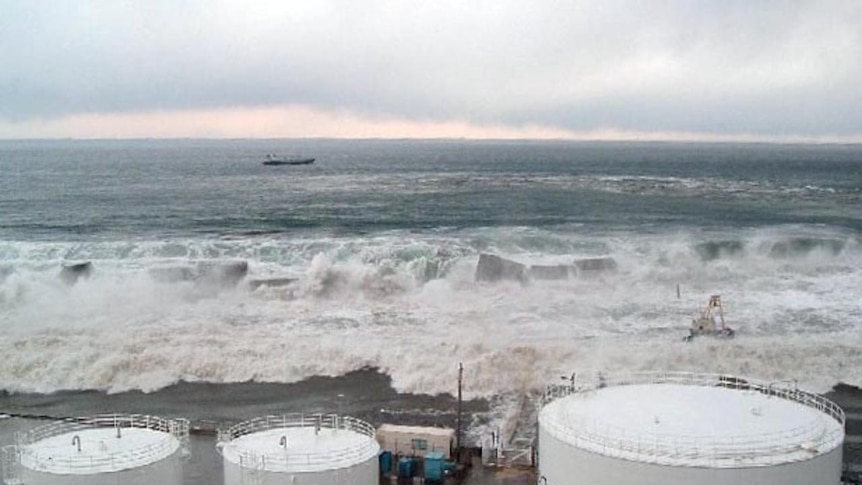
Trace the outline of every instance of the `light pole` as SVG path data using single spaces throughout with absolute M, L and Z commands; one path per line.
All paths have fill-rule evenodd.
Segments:
M 456 446 L 457 462 L 460 463 L 461 449 L 461 437 L 462 415 L 462 391 L 463 369 L 463 364 L 459 361 L 458 376 L 458 389 L 457 412 Z

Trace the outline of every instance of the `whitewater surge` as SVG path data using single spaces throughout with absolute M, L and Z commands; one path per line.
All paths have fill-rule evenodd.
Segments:
M 296 382 L 315 375 L 335 376 L 369 366 L 390 374 L 397 391 L 451 394 L 458 363 L 463 361 L 468 398 L 533 391 L 574 372 L 669 370 L 730 373 L 767 379 L 795 379 L 808 388 L 824 392 L 839 382 L 862 385 L 862 310 L 858 304 L 858 288 L 862 287 L 862 247 L 855 234 L 826 226 L 779 226 L 771 228 L 715 232 L 685 230 L 650 233 L 619 232 L 589 233 L 575 226 L 546 229 L 509 227 L 425 232 L 389 231 L 362 237 L 310 237 L 287 240 L 261 236 L 213 240 L 62 243 L 2 242 L 0 250 L 0 390 L 46 392 L 75 389 L 152 391 L 180 381 L 233 382 Z M 617 270 L 555 281 L 476 283 L 473 278 L 478 257 L 483 251 L 528 264 L 568 264 L 575 258 L 603 256 L 616 259 Z M 152 268 L 191 267 L 202 262 L 248 261 L 250 273 L 236 285 L 201 285 L 193 279 L 165 282 L 152 277 Z M 711 294 L 722 294 L 727 322 L 738 331 L 734 341 L 698 339 L 691 343 L 681 342 L 691 320 Z M 61 263 L 93 261 L 93 275 L 70 286 L 57 277 Z M 251 279 L 292 278 L 290 285 L 250 287 Z

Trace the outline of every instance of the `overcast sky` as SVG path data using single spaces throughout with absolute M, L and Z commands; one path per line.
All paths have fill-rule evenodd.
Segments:
M 410 137 L 771 139 L 862 141 L 862 0 L 779 1 L 755 0 L 622 1 L 394 0 L 166 1 L 0 0 L 0 138 L 153 136 L 271 137 L 275 136 Z

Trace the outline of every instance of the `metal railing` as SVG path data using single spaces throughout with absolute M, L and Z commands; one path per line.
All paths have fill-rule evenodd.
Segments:
M 18 478 L 22 466 L 35 470 L 56 473 L 96 473 L 102 471 L 115 471 L 151 463 L 169 456 L 179 450 L 184 457 L 188 456 L 189 422 L 185 419 L 168 419 L 146 415 L 130 415 L 111 414 L 77 418 L 71 418 L 46 424 L 25 432 L 16 433 L 16 444 L 11 451 L 5 453 L 14 455 L 15 466 L 9 465 L 13 472 L 11 478 Z M 122 436 L 123 430 L 131 428 L 153 430 L 164 434 L 164 436 L 145 445 L 112 451 L 106 448 L 82 449 L 80 436 L 76 435 L 69 442 L 70 447 L 77 447 L 77 452 L 62 454 L 42 449 L 37 445 L 44 440 L 57 436 L 78 433 L 98 429 L 116 429 L 118 438 Z
M 238 438 L 260 432 L 280 429 L 303 428 L 345 430 L 367 436 L 370 440 L 364 440 L 360 443 L 319 452 L 298 452 L 290 449 L 287 433 L 281 437 L 280 450 L 271 452 L 256 452 L 235 447 L 231 450 L 236 456 L 241 467 L 256 470 L 282 471 L 286 470 L 297 471 L 326 469 L 352 465 L 377 455 L 376 430 L 369 424 L 359 419 L 331 414 L 308 414 L 292 413 L 281 415 L 274 415 L 256 418 L 236 424 L 227 429 L 218 430 L 217 450 L 224 456 L 228 447 Z
M 845 414 L 839 406 L 822 396 L 801 390 L 784 382 L 763 382 L 724 375 L 675 372 L 663 373 L 638 373 L 602 374 L 590 379 L 578 379 L 574 374 L 568 385 L 550 385 L 543 396 L 543 405 L 572 394 L 594 392 L 605 387 L 651 384 L 668 384 L 726 388 L 753 392 L 798 403 L 817 410 L 835 420 L 835 426 L 827 426 L 819 420 L 777 432 L 727 437 L 715 436 L 695 436 L 642 432 L 592 420 L 567 416 L 564 424 L 553 419 L 543 421 L 542 425 L 556 438 L 580 448 L 606 455 L 652 463 L 692 466 L 730 467 L 769 465 L 807 459 L 840 446 L 844 433 Z

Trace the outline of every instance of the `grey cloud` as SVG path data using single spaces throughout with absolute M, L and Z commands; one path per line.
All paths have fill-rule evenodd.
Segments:
M 462 120 L 509 125 L 535 123 L 574 129 L 605 127 L 638 130 L 817 135 L 862 133 L 862 106 L 857 86 L 862 85 L 862 33 L 862 3 L 855 1 L 606 1 L 444 1 L 432 2 L 320 0 L 277 2 L 105 2 L 3 2 L 0 26 L 0 118 L 16 120 L 79 113 L 118 112 L 296 104 L 426 120 Z

